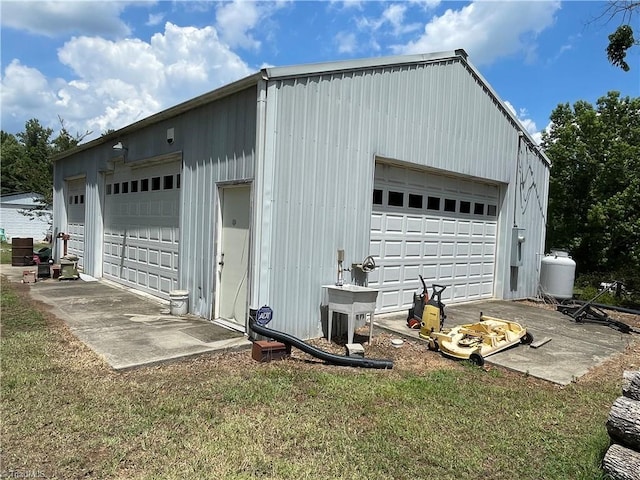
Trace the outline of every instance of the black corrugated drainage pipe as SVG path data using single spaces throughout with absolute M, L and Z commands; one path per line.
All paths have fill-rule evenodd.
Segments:
M 295 347 L 313 356 L 331 364 L 342 366 L 383 369 L 393 369 L 393 361 L 384 359 L 369 359 L 358 357 L 350 357 L 337 355 L 318 349 L 291 335 L 259 325 L 253 320 L 249 320 L 249 328 L 256 333 Z

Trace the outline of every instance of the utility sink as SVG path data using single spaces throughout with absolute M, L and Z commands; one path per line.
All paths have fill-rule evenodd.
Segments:
M 371 343 L 373 323 L 373 318 L 378 294 L 378 290 L 367 287 L 355 285 L 327 285 L 322 287 L 327 290 L 328 300 L 328 338 L 331 342 L 331 336 L 334 311 L 348 315 L 348 343 L 353 343 L 353 339 L 355 328 L 355 319 L 356 315 L 365 314 L 370 314 L 370 327 L 369 344 Z

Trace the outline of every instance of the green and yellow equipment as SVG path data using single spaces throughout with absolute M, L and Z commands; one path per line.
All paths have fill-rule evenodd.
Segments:
M 432 332 L 438 332 L 442 329 L 446 316 L 444 312 L 444 305 L 441 300 L 442 293 L 447 287 L 442 285 L 432 284 L 432 293 L 430 298 L 427 287 L 423 277 L 419 275 L 423 288 L 421 294 L 415 293 L 414 295 L 412 308 L 410 308 L 407 320 L 407 327 L 414 329 L 420 329 L 419 337 L 428 339 Z

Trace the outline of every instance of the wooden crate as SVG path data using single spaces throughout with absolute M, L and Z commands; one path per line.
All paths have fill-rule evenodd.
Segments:
M 24 271 L 23 272 L 23 277 L 22 282 L 25 283 L 35 283 L 37 280 L 37 274 L 35 270 L 26 270 Z
M 252 358 L 259 362 L 268 362 L 272 360 L 276 360 L 288 357 L 291 352 L 291 346 L 280 342 L 262 340 L 254 342 L 252 348 Z

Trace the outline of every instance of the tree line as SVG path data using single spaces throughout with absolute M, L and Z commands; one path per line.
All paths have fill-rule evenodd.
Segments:
M 567 249 L 577 263 L 577 272 L 591 274 L 602 281 L 620 280 L 635 291 L 640 293 L 640 98 L 621 97 L 618 92 L 610 92 L 596 101 L 596 106 L 584 101 L 558 105 L 552 112 L 550 129 L 543 133 L 541 147 L 552 162 L 549 191 L 548 220 L 546 242 L 547 249 L 558 247 Z
M 70 134 L 65 125 L 64 120 L 59 117 L 60 127 L 59 133 L 53 138 L 54 130 L 43 126 L 38 119 L 31 119 L 26 122 L 24 130 L 15 135 L 4 131 L 0 131 L 0 148 L 1 156 L 0 175 L 2 180 L 0 188 L 2 194 L 21 193 L 38 193 L 44 197 L 44 206 L 48 207 L 52 205 L 53 185 L 53 166 L 52 157 L 75 147 L 92 132 Z

